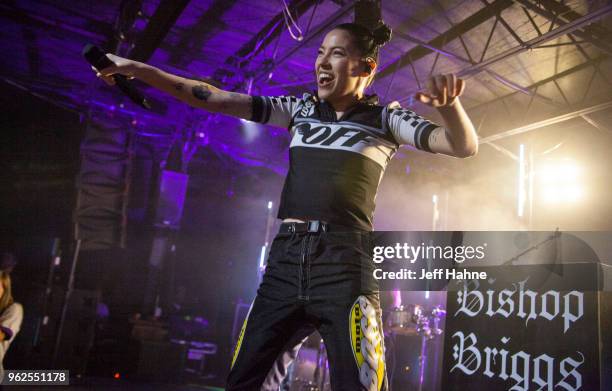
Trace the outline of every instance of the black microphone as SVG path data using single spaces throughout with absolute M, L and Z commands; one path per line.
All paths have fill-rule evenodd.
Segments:
M 136 89 L 135 86 L 130 83 L 126 76 L 119 74 L 112 75 L 112 76 L 116 84 L 122 92 L 130 98 L 135 103 L 146 109 L 151 109 L 151 107 L 145 96 Z M 82 49 L 82 54 L 91 65 L 98 70 L 98 71 L 110 66 L 115 65 L 98 46 L 88 44 Z

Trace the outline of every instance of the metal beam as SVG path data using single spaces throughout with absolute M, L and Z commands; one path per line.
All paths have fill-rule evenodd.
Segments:
M 568 7 L 550 0 L 538 0 L 548 8 L 544 9 L 529 0 L 513 0 L 519 5 L 534 12 L 552 22 L 566 21 L 561 19 L 561 14 L 567 22 L 573 22 L 585 17 L 568 8 Z M 612 46 L 605 39 L 608 34 L 603 33 L 595 26 L 583 25 L 581 30 L 576 30 L 573 34 L 582 39 L 591 43 L 598 48 L 608 54 L 612 55 Z M 550 9 L 554 10 L 556 14 L 550 11 Z M 610 7 L 608 5 L 601 8 Z
M 0 75 L 0 81 L 10 85 L 46 102 L 54 106 L 80 114 L 82 113 L 81 107 L 65 99 L 54 99 L 53 97 L 49 97 L 34 90 L 31 87 Z M 2 85 L 3 90 L 6 88 Z
M 497 26 L 498 20 L 499 19 L 495 19 L 487 38 L 485 45 L 481 54 L 479 62 L 483 61 L 489 48 L 490 43 Z
M 574 73 L 590 67 L 608 59 L 608 56 L 603 55 L 590 61 L 586 61 L 580 64 L 545 79 L 539 81 L 525 88 L 528 89 L 536 89 L 540 86 L 544 85 Z M 515 92 L 499 97 L 490 101 L 473 106 L 466 110 L 471 111 L 477 110 L 495 103 L 510 97 L 516 94 Z
M 144 0 L 122 0 L 119 6 L 119 11 L 114 23 L 113 32 L 107 39 L 107 43 L 104 46 L 107 52 L 116 53 L 114 54 L 122 55 L 121 46 L 128 38 L 129 33 L 133 26 L 137 17 L 141 14 L 142 2 Z
M 612 12 L 612 3 L 601 8 L 570 23 L 563 25 L 552 31 L 548 32 L 529 41 L 525 42 L 525 46 L 518 46 L 508 50 L 479 63 L 466 68 L 457 72 L 457 76 L 466 78 L 473 76 L 478 73 L 485 70 L 490 65 L 526 51 L 532 47 L 572 32 L 587 24 L 591 23 L 603 17 Z M 412 91 L 408 96 L 398 100 L 401 102 L 408 100 L 412 95 Z M 492 101 L 500 100 L 498 97 Z M 554 80 L 554 78 L 550 78 L 548 81 Z
M 463 77 L 467 77 L 472 76 L 484 70 L 488 67 L 493 64 L 529 50 L 530 48 L 575 31 L 606 16 L 612 12 L 612 3 L 603 7 L 569 23 L 563 25 L 549 32 L 525 42 L 523 46 L 518 46 L 496 55 L 489 59 L 462 70 L 458 72 L 458 76 Z
M 594 127 L 599 130 L 606 133 L 612 133 L 610 130 L 599 123 L 587 115 L 585 114 L 586 115 L 581 115 L 581 118 Z
M 496 144 L 492 142 L 488 142 L 487 145 L 491 146 L 493 148 L 504 155 L 518 162 L 519 158 L 516 154 L 515 154 L 511 152 L 511 151 Z
M 439 0 L 434 0 L 433 3 L 434 7 L 440 12 L 443 17 L 451 27 L 454 27 L 455 25 L 448 15 L 448 14 L 447 10 L 443 7 Z M 470 62 L 473 62 L 473 59 L 465 42 L 463 38 L 462 34 L 459 34 L 458 38 Z M 485 7 L 486 6 L 490 5 L 487 3 L 485 3 Z
M 503 10 L 510 7 L 513 3 L 511 0 L 496 0 L 490 5 L 483 8 L 448 30 L 430 41 L 427 44 L 434 47 L 441 47 L 447 43 L 457 38 L 461 35 L 471 30 L 480 25 L 487 20 L 495 16 Z M 381 68 L 376 75 L 377 80 L 389 75 L 397 69 L 398 70 L 408 65 L 410 61 L 416 61 L 433 52 L 432 50 L 419 45 L 413 48 L 395 60 Z M 400 63 L 399 68 L 397 63 Z
M 503 10 L 511 6 L 512 0 L 496 0 L 496 1 L 478 11 L 460 23 L 455 25 L 445 32 L 428 42 L 421 41 L 407 34 L 395 31 L 395 35 L 419 44 L 417 46 L 395 60 L 385 66 L 381 66 L 379 71 L 375 74 L 375 79 L 379 79 L 396 72 L 407 66 L 412 66 L 413 62 L 435 52 L 467 63 L 474 64 L 470 60 L 444 50 L 439 48 L 443 46 L 447 43 L 476 27 L 487 20 L 497 15 Z M 351 8 L 350 2 L 326 20 L 319 26 L 324 28 Z M 526 89 L 504 78 L 499 75 L 495 74 L 495 78 L 501 81 L 509 87 L 519 90 L 524 93 L 528 93 Z M 303 42 L 291 50 L 274 64 L 277 65 L 285 60 L 302 47 L 307 42 Z M 310 39 L 317 34 L 312 34 L 307 38 Z M 545 100 L 550 101 L 551 100 L 544 97 Z
M 577 46 L 581 44 L 588 43 L 587 41 L 574 41 L 570 42 L 564 42 L 553 44 L 539 45 L 538 47 L 532 48 L 535 49 L 554 48 L 558 47 L 567 46 Z
M 575 118 L 582 117 L 595 112 L 612 108 L 612 101 L 607 102 L 569 113 L 554 117 L 546 120 L 535 122 L 531 124 L 504 131 L 487 137 L 482 138 L 479 140 L 479 144 L 485 144 L 534 130 L 570 120 Z
M 420 45 L 433 51 L 434 52 L 459 61 L 465 63 L 473 65 L 476 64 L 474 61 L 443 49 L 434 47 L 408 34 L 397 32 L 394 34 L 399 37 Z M 530 96 L 536 93 L 506 78 L 491 70 L 486 70 L 490 75 L 501 83 L 510 88 Z M 549 102 L 553 102 L 550 98 L 540 95 L 539 97 Z
M 574 11 L 567 5 L 565 0 L 561 2 L 553 0 L 536 0 L 545 8 L 553 12 L 568 21 L 572 21 L 582 16 L 582 15 Z M 612 37 L 610 30 L 598 25 L 592 25 L 585 28 L 585 32 L 604 42 L 608 42 Z M 594 4 L 590 3 L 589 9 Z
M 129 55 L 131 59 L 143 62 L 147 62 L 157 48 L 161 43 L 180 15 L 189 3 L 189 0 L 161 0 L 155 11 L 141 35 Z
M 222 15 L 224 14 L 234 6 L 237 0 L 225 0 L 223 1 L 215 1 L 198 19 L 189 30 L 183 32 L 179 40 L 172 48 L 168 62 L 178 67 L 185 68 L 190 57 L 184 55 L 188 52 L 194 53 L 200 52 L 206 40 L 210 38 L 212 34 L 224 28 L 225 24 L 222 19 Z
M 513 38 L 517 41 L 519 45 L 523 45 L 524 43 L 522 40 L 514 30 L 505 20 L 501 15 L 501 13 L 496 14 L 496 18 Z M 482 3 L 486 5 L 490 5 L 490 3 L 486 0 L 481 0 Z
M 61 20 L 72 20 L 69 18 L 52 18 L 27 11 L 17 8 L 11 5 L 0 2 L 0 18 L 5 18 L 15 23 L 23 25 L 31 25 L 35 27 L 39 27 L 44 30 L 55 29 L 67 34 L 74 34 L 94 42 L 103 42 L 106 37 L 112 34 L 112 25 L 102 23 L 89 19 L 87 28 L 83 28 L 74 24 L 64 22 Z
M 537 33 L 537 34 L 541 36 L 542 34 L 542 33 L 539 27 L 535 22 L 532 16 L 527 9 L 528 8 L 522 7 L 522 9 L 525 14 L 529 20 L 532 26 Z

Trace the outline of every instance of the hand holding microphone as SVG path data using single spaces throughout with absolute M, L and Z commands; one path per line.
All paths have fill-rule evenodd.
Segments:
M 105 56 L 109 59 L 112 64 L 104 68 L 99 70 L 92 66 L 92 69 L 96 71 L 96 76 L 100 77 L 104 81 L 109 85 L 115 85 L 115 81 L 113 76 L 118 74 L 124 76 L 130 80 L 134 78 L 137 70 L 138 64 L 134 61 L 108 53 Z
M 130 99 L 142 107 L 147 109 L 151 108 L 150 104 L 142 94 L 130 83 L 129 79 L 133 79 L 136 73 L 144 64 L 117 56 L 112 54 L 105 54 L 99 47 L 89 44 L 84 47 L 82 53 L 86 60 L 92 65 L 92 69 L 96 71 L 96 75 L 106 82 L 109 85 L 117 85 L 123 93 L 127 95 Z

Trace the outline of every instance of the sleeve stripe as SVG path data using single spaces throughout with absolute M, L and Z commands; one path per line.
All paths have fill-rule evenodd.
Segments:
M 413 134 L 415 147 L 418 149 L 422 149 L 420 143 L 420 138 L 421 128 L 417 128 Z
M 420 148 L 425 151 L 432 152 L 432 151 L 429 145 L 429 140 L 430 136 L 434 129 L 436 129 L 438 126 L 432 123 L 427 123 L 427 125 L 426 126 L 422 128 L 422 130 L 420 134 L 420 139 L 417 144 L 420 144 Z
M 292 120 L 295 115 L 297 107 L 299 107 L 298 99 L 291 96 L 280 96 L 276 97 L 266 96 L 252 96 L 252 108 L 251 121 L 278 127 L 286 128 L 290 125 Z
M 251 121 L 260 123 L 265 124 L 269 121 L 272 109 L 272 103 L 270 98 L 265 96 L 252 96 L 252 112 Z
M 252 114 L 250 120 L 254 122 L 261 122 L 263 111 L 263 97 L 259 96 L 252 96 Z
M 399 143 L 393 133 L 390 129 L 390 122 L 389 124 L 390 117 L 393 112 L 393 109 L 389 109 L 389 107 L 385 106 L 382 112 L 382 117 L 383 115 L 382 122 L 383 128 L 386 138 L 390 141 L 395 145 L 395 151 L 399 147 Z
M 268 123 L 268 122 L 270 118 L 271 110 L 272 103 L 269 97 L 263 97 L 263 101 L 264 105 L 263 104 L 262 121 L 260 121 L 264 124 Z
M 411 145 L 420 150 L 429 152 L 433 152 L 429 144 L 429 139 L 433 131 L 440 126 L 420 116 L 413 111 L 406 109 L 389 109 L 386 124 L 391 134 L 399 145 Z

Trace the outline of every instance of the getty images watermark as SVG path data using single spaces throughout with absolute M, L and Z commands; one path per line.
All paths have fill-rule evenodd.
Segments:
M 484 280 L 488 278 L 487 271 L 472 271 L 452 268 L 453 264 L 461 264 L 467 261 L 484 259 L 487 242 L 477 246 L 457 246 L 427 245 L 423 243 L 417 246 L 406 243 L 395 243 L 395 245 L 385 246 L 374 246 L 372 260 L 379 265 L 391 262 L 396 265 L 403 263 L 407 266 L 396 270 L 386 270 L 381 267 L 376 267 L 373 271 L 374 278 L 379 280 Z M 423 261 L 442 262 L 441 267 L 427 268 L 423 267 L 414 269 L 414 263 Z

